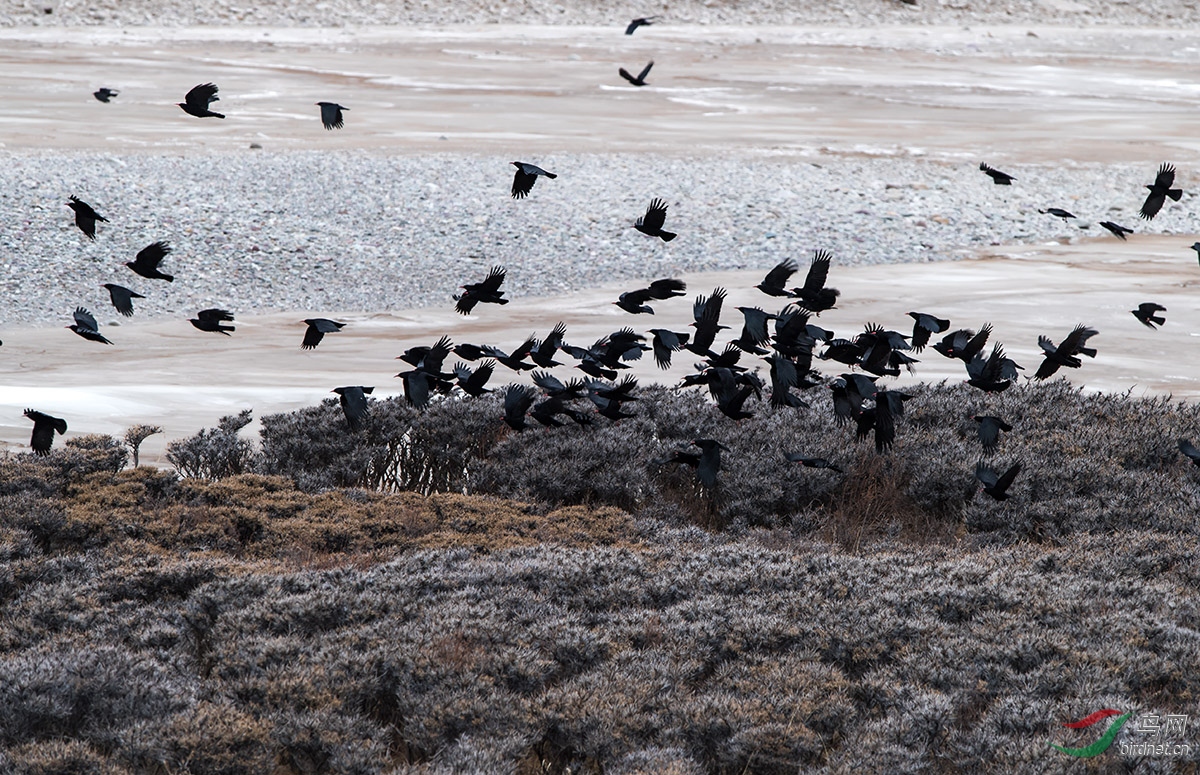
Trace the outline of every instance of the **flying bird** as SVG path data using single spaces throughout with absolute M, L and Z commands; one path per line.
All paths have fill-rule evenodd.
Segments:
M 79 229 L 91 240 L 95 241 L 96 221 L 109 222 L 106 218 L 102 217 L 87 203 L 74 196 L 69 196 L 70 202 L 66 204 L 75 212 L 75 222 Z
M 315 104 L 321 108 L 321 118 L 323 126 L 326 130 L 339 129 L 344 126 L 344 118 L 342 112 L 350 109 L 335 103 L 322 101 Z
M 932 346 L 937 351 L 946 357 L 960 359 L 969 364 L 982 350 L 993 330 L 990 323 L 986 323 L 977 334 L 972 329 L 960 329 L 948 334 Z
M 1023 467 L 1019 462 L 1010 467 L 1003 475 L 997 476 L 996 472 L 981 461 L 976 466 L 975 477 L 984 485 L 982 490 L 995 500 L 1003 501 L 1009 498 L 1007 491 Z
M 684 450 L 677 451 L 672 457 L 653 461 L 657 465 L 663 465 L 671 463 L 681 463 L 695 468 L 697 478 L 706 489 L 712 489 L 716 484 L 716 476 L 720 469 L 720 450 L 729 451 L 727 447 L 715 440 L 709 439 L 696 439 L 691 443 L 702 450 L 699 454 Z
M 345 386 L 334 388 L 331 392 L 339 394 L 339 402 L 345 416 L 349 429 L 353 432 L 360 430 L 368 411 L 368 403 L 365 395 L 373 392 L 374 386 Z
M 527 427 L 526 415 L 539 394 L 534 388 L 525 385 L 511 384 L 506 387 L 504 397 L 504 422 L 513 430 L 522 431 Z
M 172 249 L 166 241 L 159 241 L 149 245 L 138 252 L 134 261 L 126 262 L 126 266 L 139 275 L 148 279 L 161 279 L 171 283 L 174 279 L 173 275 L 165 274 L 157 268 L 165 256 L 172 252 Z
M 145 298 L 144 296 L 122 286 L 111 283 L 106 283 L 101 286 L 105 288 L 109 291 L 111 302 L 116 310 L 124 316 L 129 317 L 133 315 L 133 309 L 131 299 L 136 298 Z
M 793 293 L 785 289 L 785 285 L 790 277 L 798 270 L 798 266 L 793 259 L 789 258 L 782 261 L 769 271 L 764 280 L 755 287 L 767 295 L 777 297 L 793 297 Z
M 326 334 L 340 331 L 346 324 L 322 318 L 314 318 L 301 321 L 308 325 L 302 343 L 302 349 L 314 349 L 321 341 Z
M 636 77 L 630 74 L 625 68 L 621 67 L 618 71 L 620 76 L 634 86 L 639 87 L 647 85 L 645 79 L 654 64 L 652 59 L 641 71 Z
M 1051 207 L 1046 209 L 1040 209 L 1037 211 L 1041 214 L 1049 214 L 1053 216 L 1061 218 L 1065 222 L 1069 219 L 1074 219 L 1077 217 L 1065 209 L 1055 207 Z
M 1196 466 L 1200 467 L 1200 449 L 1198 449 L 1187 440 L 1182 438 L 1178 440 L 1178 448 Z
M 993 347 L 992 353 L 986 360 L 981 354 L 977 354 L 967 361 L 968 384 L 987 392 L 1002 392 L 1010 387 L 1012 383 L 1017 377 L 1017 371 L 1023 368 L 1017 364 L 1011 359 L 1005 356 L 1002 345 L 997 343 Z
M 509 300 L 503 298 L 505 292 L 498 289 L 506 277 L 506 269 L 502 266 L 493 266 L 484 280 L 480 282 L 467 284 L 459 287 L 464 291 L 461 295 L 457 294 L 452 296 L 456 303 L 455 310 L 460 314 L 468 316 L 477 303 L 507 304 Z
M 666 329 L 652 329 L 648 332 L 653 335 L 652 346 L 654 359 L 659 368 L 668 369 L 671 365 L 671 353 L 679 351 L 688 343 L 689 333 L 681 333 Z
M 1144 186 L 1150 191 L 1139 212 L 1140 217 L 1147 220 L 1153 219 L 1164 205 L 1166 198 L 1170 197 L 1173 201 L 1179 201 L 1182 195 L 1182 190 L 1178 188 L 1171 188 L 1174 182 L 1176 172 L 1173 165 L 1164 163 L 1159 167 L 1154 184 Z
M 625 292 L 621 294 L 618 301 L 611 303 L 632 314 L 654 314 L 654 310 L 645 302 L 652 300 L 664 300 L 684 295 L 687 286 L 683 281 L 676 279 L 661 279 L 653 282 L 646 288 Z
M 785 457 L 789 462 L 798 463 L 806 467 L 828 469 L 840 473 L 845 473 L 842 469 L 824 458 L 804 456 L 802 453 L 785 453 Z
M 653 24 L 659 17 L 657 16 L 646 17 L 636 18 L 631 21 L 626 28 L 625 33 L 627 35 L 632 35 L 636 29 L 642 26 L 648 26 Z
M 55 432 L 62 436 L 67 430 L 67 424 L 64 419 L 58 418 L 33 409 L 25 409 L 24 415 L 35 423 L 33 429 L 30 445 L 35 454 L 42 456 L 49 455 Z
M 1098 224 L 1123 241 L 1127 240 L 1125 235 L 1133 233 L 1133 230 L 1110 221 L 1103 221 Z
M 1087 348 L 1083 346 L 1090 338 L 1098 334 L 1098 331 L 1080 323 L 1057 347 L 1045 335 L 1039 336 L 1038 342 L 1045 354 L 1045 358 L 1035 375 L 1035 379 L 1043 380 L 1055 374 L 1059 367 L 1078 368 L 1082 365 L 1078 355 L 1094 358 L 1096 354 L 1095 348 Z
M 78 306 L 73 315 L 75 323 L 66 327 L 80 336 L 91 341 L 94 341 L 111 345 L 113 343 L 99 333 L 97 321 L 87 309 Z
M 211 308 L 199 311 L 197 317 L 189 320 L 194 327 L 202 331 L 219 333 L 228 336 L 235 330 L 235 326 L 226 326 L 221 324 L 234 321 L 233 313 L 222 309 Z
M 209 110 L 211 103 L 220 100 L 217 96 L 218 87 L 211 83 L 196 85 L 187 94 L 183 103 L 176 103 L 184 112 L 196 117 L 213 117 L 224 119 L 225 115 Z
M 977 431 L 983 450 L 988 454 L 994 453 L 998 447 L 1001 431 L 1008 432 L 1012 431 L 1012 426 L 999 417 L 993 416 L 977 416 L 971 418 L 979 423 Z
M 119 94 L 118 90 L 105 87 L 102 87 L 93 93 L 94 98 L 104 103 L 108 103 L 111 98 L 115 97 Z
M 1196 241 L 1198 242 L 1194 242 L 1191 248 L 1197 252 L 1198 261 L 1200 258 L 1200 241 Z
M 517 199 L 524 198 L 529 194 L 539 175 L 552 179 L 556 179 L 557 175 L 532 164 L 513 160 L 512 165 L 517 167 L 511 190 L 511 197 Z
M 949 329 L 950 321 L 945 319 L 940 319 L 928 314 L 917 312 L 909 312 L 908 315 L 915 321 L 911 341 L 911 348 L 916 352 L 922 351 L 929 341 L 932 333 L 941 333 Z
M 985 163 L 981 162 L 979 168 L 983 172 L 987 174 L 992 180 L 995 185 L 1010 185 L 1016 178 L 1008 174 L 992 168 Z
M 834 309 L 840 293 L 837 289 L 825 287 L 832 258 L 832 254 L 824 250 L 817 250 L 814 254 L 803 286 L 792 290 L 793 295 L 798 299 L 797 305 L 818 315 L 823 311 Z
M 1165 317 L 1161 316 L 1155 315 L 1156 312 L 1165 312 L 1166 308 L 1154 302 L 1145 302 L 1140 304 L 1136 310 L 1130 310 L 1132 314 L 1147 327 L 1154 329 L 1156 325 L 1160 326 L 1165 323 Z
M 654 198 L 648 207 L 644 216 L 638 218 L 634 225 L 635 229 L 650 236 L 657 236 L 665 242 L 673 241 L 677 234 L 663 230 L 668 205 L 661 198 Z
M 496 364 L 494 360 L 489 360 L 482 361 L 476 369 L 472 370 L 461 362 L 456 364 L 453 369 L 457 384 L 464 392 L 473 397 L 479 397 L 486 393 L 492 392 L 492 390 L 484 387 L 493 374 Z

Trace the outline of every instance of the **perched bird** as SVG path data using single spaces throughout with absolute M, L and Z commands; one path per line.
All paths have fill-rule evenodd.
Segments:
M 630 22 L 625 31 L 625 35 L 631 35 L 641 26 L 648 26 L 653 24 L 655 20 L 659 18 L 658 16 L 652 16 L 648 17 L 636 18 Z
M 455 311 L 463 315 L 470 314 L 477 303 L 491 303 L 503 305 L 509 302 L 503 298 L 505 292 L 498 289 L 506 277 L 506 269 L 502 266 L 493 266 L 483 281 L 459 286 L 465 293 L 452 295 L 456 302 Z
M 33 429 L 30 445 L 36 455 L 48 455 L 52 445 L 55 432 L 62 436 L 67 430 L 67 423 L 63 420 L 33 409 L 25 409 L 24 415 L 35 423 Z
M 350 109 L 335 103 L 322 101 L 315 104 L 321 108 L 321 118 L 323 126 L 326 130 L 339 129 L 344 126 L 344 118 L 342 112 Z
M 1154 184 L 1144 186 L 1150 191 L 1139 212 L 1140 217 L 1147 220 L 1153 219 L 1165 203 L 1165 199 L 1169 197 L 1174 201 L 1179 201 L 1182 195 L 1182 190 L 1178 188 L 1171 188 L 1174 182 L 1176 172 L 1174 166 L 1164 163 L 1159 167 Z
M 219 333 L 228 336 L 234 331 L 236 327 L 221 325 L 226 322 L 232 322 L 234 318 L 233 313 L 222 309 L 211 308 L 202 310 L 197 313 L 197 317 L 189 320 L 194 327 L 202 331 Z
M 550 179 L 555 179 L 557 175 L 532 164 L 513 160 L 512 165 L 517 167 L 511 190 L 511 198 L 525 198 L 530 192 L 539 175 L 544 176 Z
M 788 258 L 777 264 L 755 288 L 770 296 L 781 297 L 790 297 L 794 295 L 784 287 L 790 277 L 799 269 L 794 259 Z
M 98 325 L 96 320 L 89 311 L 82 307 L 78 307 L 73 314 L 75 324 L 66 327 L 87 340 L 108 344 L 113 343 L 98 332 Z
M 112 97 L 116 97 L 119 93 L 117 90 L 106 87 L 102 87 L 93 93 L 94 98 L 104 103 L 108 103 Z
M 504 401 L 505 416 L 504 421 L 512 430 L 521 431 L 527 427 L 526 415 L 539 394 L 534 388 L 525 385 L 509 384 L 505 390 Z
M 652 329 L 648 332 L 653 335 L 652 344 L 653 356 L 656 363 L 661 369 L 668 369 L 671 365 L 671 353 L 679 351 L 687 344 L 690 334 L 676 332 L 666 329 Z
M 1198 449 L 1187 440 L 1182 438 L 1178 440 L 1178 448 L 1196 466 L 1200 467 L 1200 449 Z
M 366 399 L 366 394 L 372 394 L 374 386 L 346 386 L 335 388 L 331 391 L 339 395 L 339 402 L 346 418 L 350 431 L 356 432 L 362 428 L 362 422 L 368 413 L 368 403 Z
M 981 162 L 979 168 L 990 177 L 995 185 L 1010 185 L 1015 178 L 1008 174 L 992 168 L 985 163 Z
M 647 85 L 645 79 L 654 64 L 652 59 L 641 71 L 636 77 L 630 74 L 625 68 L 621 67 L 618 71 L 620 76 L 634 86 L 639 87 Z
M 224 119 L 225 115 L 209 110 L 211 103 L 220 100 L 217 96 L 218 87 L 211 83 L 196 85 L 185 95 L 185 102 L 176 104 L 185 112 L 196 117 L 213 117 Z
M 911 340 L 911 348 L 917 352 L 922 351 L 929 341 L 932 333 L 941 333 L 949 329 L 950 320 L 940 319 L 928 314 L 917 312 L 909 312 L 908 315 L 915 321 Z
M 346 324 L 322 318 L 314 318 L 301 321 L 308 325 L 302 343 L 302 349 L 314 349 L 321 341 L 326 334 L 340 331 Z
M 621 294 L 618 301 L 611 303 L 632 314 L 654 314 L 654 310 L 645 303 L 650 300 L 664 300 L 684 295 L 687 286 L 683 281 L 676 279 L 661 279 L 653 282 L 646 288 L 625 292 Z
M 1055 207 L 1051 207 L 1046 209 L 1039 209 L 1038 212 L 1042 214 L 1049 214 L 1053 216 L 1061 218 L 1065 222 L 1069 219 L 1074 219 L 1077 217 L 1065 209 Z
M 980 461 L 976 468 L 975 477 L 984 485 L 982 490 L 995 500 L 1003 501 L 1009 498 L 1007 491 L 1021 470 L 1022 466 L 1019 462 L 1010 467 L 1003 475 L 997 476 L 996 472 Z
M 666 242 L 673 240 L 677 235 L 662 228 L 665 223 L 666 211 L 668 206 L 663 199 L 654 198 L 648 207 L 644 216 L 638 218 L 634 225 L 635 229 L 650 236 L 656 236 Z
M 1059 367 L 1078 368 L 1082 365 L 1077 355 L 1083 355 L 1094 358 L 1096 354 L 1095 348 L 1087 348 L 1083 346 L 1090 338 L 1098 334 L 1096 330 L 1080 324 L 1056 347 L 1045 335 L 1039 336 L 1038 342 L 1046 356 L 1035 375 L 1035 379 L 1043 380 L 1055 374 Z
M 1103 221 L 1098 224 L 1123 241 L 1127 240 L 1125 235 L 1133 233 L 1133 230 L 1110 221 Z
M 1145 302 L 1140 304 L 1136 310 L 1130 310 L 1132 314 L 1147 327 L 1154 329 L 1156 325 L 1160 326 L 1165 323 L 1165 317 L 1155 315 L 1156 312 L 1165 312 L 1166 308 L 1154 302 Z
M 96 222 L 109 222 L 106 218 L 101 216 L 88 204 L 75 196 L 70 196 L 67 205 L 75 212 L 75 222 L 79 229 L 91 240 L 95 240 Z
M 798 463 L 806 467 L 828 469 L 840 473 L 845 473 L 842 469 L 824 458 L 804 456 L 802 453 L 785 453 L 785 457 L 789 462 Z
M 158 269 L 159 265 L 165 256 L 172 252 L 172 249 L 166 241 L 159 241 L 149 245 L 138 252 L 134 261 L 126 262 L 126 266 L 139 275 L 148 279 L 161 279 L 171 283 L 174 279 L 173 275 L 165 274 Z
M 797 304 L 801 307 L 818 315 L 823 311 L 834 309 L 840 293 L 837 289 L 825 287 L 832 258 L 832 254 L 824 250 L 816 250 L 812 260 L 803 286 L 792 290 L 792 295 L 798 299 Z
M 111 302 L 116 310 L 124 316 L 129 317 L 133 315 L 132 298 L 145 298 L 144 296 L 124 287 L 111 283 L 106 283 L 101 286 L 105 288 L 109 291 Z
M 1012 432 L 1012 426 L 999 417 L 993 416 L 976 416 L 972 417 L 978 424 L 978 437 L 985 452 L 989 454 L 995 452 L 998 447 L 1000 434 L 1001 431 Z

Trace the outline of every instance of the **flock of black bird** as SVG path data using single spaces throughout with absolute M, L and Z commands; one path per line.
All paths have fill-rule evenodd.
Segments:
M 731 328 L 720 323 L 727 290 L 720 288 L 693 301 L 691 333 L 656 327 L 640 333 L 626 326 L 583 348 L 566 343 L 566 326 L 560 321 L 543 340 L 533 335 L 509 353 L 492 345 L 456 344 L 445 335 L 431 346 L 411 347 L 397 358 L 413 368 L 398 373 L 408 403 L 425 409 L 436 396 L 481 396 L 494 391 L 486 387 L 499 365 L 518 373 L 531 372 L 532 385 L 512 383 L 503 388 L 504 422 L 517 433 L 530 427 L 529 418 L 541 426 L 592 425 L 597 414 L 614 423 L 636 415 L 622 410 L 637 401 L 638 382 L 629 375 L 617 382 L 618 373 L 650 351 L 658 368 L 670 369 L 674 353 L 688 352 L 701 359 L 677 387 L 706 387 L 720 412 L 735 422 L 755 416 L 745 405 L 752 395 L 761 401 L 768 383 L 741 362 L 743 355 L 758 357 L 769 366 L 769 403 L 777 408 L 808 408 L 802 393 L 822 385 L 831 391 L 837 424 L 853 425 L 859 442 L 872 437 L 878 453 L 890 451 L 908 394 L 877 385 L 879 378 L 912 371 L 926 345 L 945 357 L 963 361 L 968 384 L 988 394 L 1005 391 L 1024 368 L 1005 355 L 1003 344 L 993 343 L 990 354 L 983 354 L 993 327 L 950 329 L 950 321 L 924 312 L 908 312 L 913 321 L 911 335 L 868 323 L 862 333 L 842 339 L 813 322 L 813 317 L 835 308 L 841 292 L 827 285 L 833 255 L 818 249 L 809 263 L 803 285 L 787 286 L 800 267 L 791 257 L 778 263 L 755 288 L 767 296 L 785 300 L 776 314 L 757 307 L 736 307 L 741 316 L 740 333 L 717 350 L 716 335 Z M 1080 323 L 1056 345 L 1048 336 L 1038 336 L 1044 359 L 1031 379 L 1045 380 L 1062 368 L 1081 368 L 1080 356 L 1095 358 L 1097 349 L 1085 346 L 1099 332 Z M 694 468 L 698 482 L 708 491 L 716 486 L 723 443 L 703 437 L 654 465 L 682 464 Z M 463 284 L 453 297 L 456 312 L 469 316 L 479 304 L 505 305 L 506 268 L 496 265 L 481 281 Z M 631 315 L 656 314 L 651 304 L 685 296 L 686 283 L 667 277 L 622 294 L 612 303 Z M 1138 215 L 1152 220 L 1169 199 L 1179 202 L 1183 190 L 1174 187 L 1175 168 L 1162 164 Z M 370 386 L 335 387 L 350 432 L 361 431 L 368 418 Z M 142 278 L 171 282 L 175 279 L 158 268 L 171 249 L 163 240 L 143 248 L 126 266 Z M 1003 501 L 1023 466 L 1018 461 L 999 474 L 981 459 L 974 472 L 985 494 Z M 34 424 L 31 446 L 36 454 L 48 455 L 54 435 L 67 432 L 66 421 L 29 408 L 24 413 Z M 665 229 L 668 204 L 655 197 L 632 228 L 668 243 L 678 235 Z M 207 82 L 193 87 L 178 107 L 197 118 L 226 118 L 211 109 L 219 88 Z M 978 435 L 983 455 L 993 455 L 1012 426 L 999 416 L 977 415 Z M 558 176 L 528 162 L 516 161 L 511 197 L 527 199 L 539 176 L 554 180 Z M 229 336 L 235 329 L 232 311 L 206 308 L 189 321 L 197 329 Z M 310 350 L 347 324 L 324 318 L 308 318 L 301 348 Z M 85 202 L 71 195 L 76 226 L 91 240 L 96 240 L 96 224 L 109 222 Z M 85 339 L 111 345 L 88 310 L 77 306 L 71 330 Z M 116 311 L 132 317 L 132 300 L 146 297 L 116 283 L 104 283 Z M 316 103 L 325 129 L 343 128 L 345 106 L 325 101 Z M 797 452 L 784 455 L 787 462 L 843 474 L 843 470 L 828 459 Z M 1144 301 L 1131 313 L 1150 329 L 1165 322 L 1162 305 Z M 585 375 L 564 381 L 552 374 L 561 353 Z M 856 369 L 828 379 L 814 367 L 814 358 Z M 982 163 L 978 167 L 997 185 L 1011 186 L 1017 178 Z M 1181 452 L 1200 467 L 1200 451 L 1185 439 L 1178 440 Z M 635 78 L 622 67 L 618 74 L 635 86 L 644 86 L 652 61 Z M 1123 241 L 1132 230 L 1106 220 L 1099 224 Z M 1077 217 L 1060 207 L 1038 210 L 1066 221 Z M 635 18 L 624 31 L 627 36 L 658 17 Z M 119 92 L 102 87 L 93 96 L 106 104 Z M 445 372 L 445 364 L 451 353 L 475 367 L 461 361 Z M 1200 241 L 1192 246 L 1200 257 Z

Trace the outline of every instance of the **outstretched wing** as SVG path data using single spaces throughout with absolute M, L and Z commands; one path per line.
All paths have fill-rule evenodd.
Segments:
M 799 269 L 794 260 L 788 258 L 778 264 L 767 274 L 762 283 L 763 286 L 782 291 L 786 282 Z
M 637 77 L 637 81 L 644 81 L 654 64 L 652 59 L 642 70 Z
M 506 276 L 506 268 L 502 266 L 493 266 L 490 270 L 488 275 L 478 286 L 479 291 L 494 294 L 503 282 Z
M 98 325 L 96 320 L 92 314 L 86 309 L 78 306 L 73 315 L 76 324 L 83 328 L 93 331 L 98 331 Z
M 536 181 L 537 175 L 525 173 L 522 169 L 518 168 L 515 174 L 511 190 L 511 196 L 514 198 L 523 198 L 528 195 Z
M 184 101 L 190 106 L 201 109 L 207 109 L 212 102 L 220 100 L 217 96 L 218 91 L 218 87 L 210 82 L 193 87 L 187 94 Z
M 234 320 L 233 313 L 226 310 L 213 308 L 202 310 L 197 313 L 197 318 L 202 321 L 210 323 L 231 322 Z
M 1085 343 L 1093 336 L 1097 335 L 1098 331 L 1079 323 L 1057 348 L 1059 353 L 1065 355 L 1075 355 L 1080 353 Z
M 1002 493 L 1006 491 L 1013 482 L 1022 469 L 1022 464 L 1018 462 L 1012 466 L 1002 475 L 998 479 L 992 487 L 998 492 Z
M 661 230 L 665 223 L 666 212 L 668 206 L 662 199 L 656 198 L 650 203 L 644 216 L 637 221 L 637 226 L 643 226 L 650 231 L 657 231 Z
M 832 258 L 832 254 L 824 250 L 816 250 L 810 265 L 803 288 L 804 294 L 816 294 L 825 286 Z
M 152 269 L 156 269 L 163 258 L 172 251 L 168 243 L 164 241 L 159 241 L 149 245 L 138 252 L 134 261 L 139 265 Z

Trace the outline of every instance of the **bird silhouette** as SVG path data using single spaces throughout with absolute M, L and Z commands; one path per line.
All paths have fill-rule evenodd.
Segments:
M 928 314 L 917 312 L 906 313 L 915 321 L 911 341 L 911 346 L 914 351 L 919 352 L 927 345 L 932 334 L 947 331 L 951 321 L 944 319 L 940 319 Z
M 486 393 L 492 392 L 492 390 L 484 387 L 494 372 L 496 361 L 488 359 L 483 361 L 473 370 L 462 363 L 457 363 L 453 369 L 457 385 L 467 394 L 473 397 L 479 397 Z
M 804 456 L 802 453 L 784 453 L 785 459 L 790 462 L 797 463 L 809 468 L 828 469 L 840 473 L 845 473 L 842 469 L 825 458 Z
M 760 291 L 770 296 L 781 297 L 793 297 L 793 293 L 785 289 L 785 285 L 791 276 L 798 270 L 798 266 L 793 259 L 789 258 L 780 262 L 770 270 L 762 282 L 755 286 Z
M 677 234 L 663 230 L 668 205 L 662 199 L 656 198 L 651 201 L 644 216 L 638 218 L 634 225 L 635 229 L 645 234 L 658 237 L 666 243 L 676 238 Z
M 1080 323 L 1057 347 L 1047 336 L 1039 336 L 1038 342 L 1045 355 L 1044 360 L 1033 378 L 1043 380 L 1055 374 L 1061 365 L 1070 368 L 1078 368 L 1082 365 L 1077 355 L 1083 355 L 1094 358 L 1097 350 L 1083 346 L 1090 338 L 1098 334 L 1098 331 Z
M 1069 219 L 1074 219 L 1077 217 L 1065 209 L 1055 207 L 1051 207 L 1046 209 L 1039 209 L 1038 212 L 1042 214 L 1048 214 L 1063 219 L 1065 223 Z
M 976 466 L 975 476 L 983 485 L 983 491 L 995 500 L 1002 501 L 1009 499 L 1007 491 L 1021 470 L 1023 465 L 1018 462 L 1013 465 L 1002 475 L 997 476 L 996 472 L 981 461 Z
M 980 353 L 976 355 L 967 362 L 968 384 L 987 392 L 1002 392 L 1010 387 L 1013 382 L 1017 377 L 1017 371 L 1023 368 L 1005 356 L 1002 346 L 998 343 L 993 346 L 992 354 L 985 360 Z
M 124 316 L 129 317 L 133 315 L 133 309 L 131 299 L 136 298 L 145 298 L 144 296 L 122 286 L 111 283 L 106 283 L 100 286 L 106 288 L 109 292 L 111 302 L 116 310 Z
M 320 101 L 321 102 L 314 103 L 321 108 L 321 118 L 323 126 L 327 130 L 339 129 L 344 126 L 344 117 L 342 111 L 346 111 L 350 109 L 333 102 Z
M 641 71 L 636 77 L 630 74 L 625 68 L 621 67 L 618 71 L 620 76 L 634 86 L 639 87 L 647 85 L 645 79 L 654 64 L 652 59 Z
M 104 103 L 109 103 L 111 98 L 116 97 L 119 93 L 117 90 L 106 87 L 102 87 L 93 93 L 94 98 Z
M 532 164 L 519 161 L 514 161 L 510 163 L 517 168 L 514 177 L 511 189 L 511 196 L 516 199 L 525 198 L 529 194 L 539 175 L 552 179 L 556 179 L 557 175 Z
M 1200 449 L 1198 449 L 1187 440 L 1182 438 L 1178 440 L 1178 449 L 1195 465 L 1200 467 Z
M 506 277 L 506 269 L 502 266 L 493 266 L 483 281 L 460 286 L 463 291 L 462 295 L 456 294 L 452 296 L 456 302 L 455 311 L 463 315 L 468 315 L 478 303 L 508 304 L 508 300 L 503 298 L 505 292 L 498 289 Z
M 173 283 L 174 276 L 161 272 L 158 267 L 165 256 L 172 252 L 172 249 L 166 241 L 158 241 L 147 246 L 137 253 L 134 261 L 126 262 L 126 266 L 139 275 L 148 279 L 160 279 Z
M 35 454 L 41 456 L 49 455 L 55 432 L 62 436 L 67 430 L 67 424 L 65 420 L 44 413 L 39 411 L 27 408 L 23 415 L 33 421 L 34 425 L 30 445 Z
M 980 162 L 979 169 L 988 175 L 996 185 L 1011 185 L 1012 181 L 1017 180 L 1013 176 L 990 167 L 986 163 Z
M 360 430 L 368 412 L 367 394 L 372 394 L 374 386 L 345 386 L 334 388 L 331 392 L 339 394 L 339 402 L 351 432 L 356 432 Z
M 1165 323 L 1165 317 L 1161 316 L 1155 315 L 1156 312 L 1165 312 L 1166 308 L 1154 302 L 1145 302 L 1140 304 L 1136 310 L 1131 310 L 1131 313 L 1148 328 L 1155 329 L 1156 325 L 1160 326 Z
M 683 281 L 676 279 L 662 279 L 652 282 L 648 288 L 639 289 L 622 293 L 617 301 L 611 303 L 632 314 L 654 314 L 654 310 L 646 302 L 653 300 L 664 300 L 684 295 L 687 286 Z
M 994 453 L 999 446 L 1000 431 L 1011 432 L 1012 426 L 999 417 L 987 415 L 977 415 L 972 417 L 978 424 L 977 434 L 983 449 L 987 454 Z
M 1123 241 L 1127 240 L 1125 235 L 1133 233 L 1133 230 L 1110 221 L 1103 221 L 1098 224 Z
M 625 30 L 625 35 L 632 35 L 638 27 L 652 25 L 659 16 L 651 16 L 649 17 L 642 17 L 633 19 L 628 25 Z
M 314 318 L 301 321 L 308 325 L 301 345 L 302 349 L 314 349 L 321 341 L 326 334 L 340 331 L 346 324 L 323 318 Z
M 668 329 L 652 329 L 648 332 L 652 335 L 652 348 L 654 360 L 660 369 L 668 369 L 671 365 L 671 354 L 680 350 L 687 344 L 690 334 L 675 332 Z
M 823 311 L 834 309 L 840 293 L 837 289 L 825 287 L 832 258 L 832 254 L 824 250 L 816 250 L 810 264 L 803 287 L 791 289 L 793 294 L 798 300 L 797 305 L 813 313 L 818 315 Z
M 1179 201 L 1182 195 L 1182 190 L 1178 188 L 1171 188 L 1174 182 L 1176 173 L 1174 166 L 1163 162 L 1159 168 L 1154 183 L 1144 186 L 1150 191 L 1139 212 L 1140 217 L 1147 220 L 1153 219 L 1164 205 L 1167 197 L 1175 201 Z
M 67 205 L 75 212 L 75 222 L 79 229 L 90 239 L 94 241 L 96 232 L 96 221 L 107 222 L 109 221 L 99 214 L 87 203 L 74 196 L 70 196 Z
M 194 327 L 202 331 L 218 333 L 228 336 L 237 329 L 233 326 L 226 326 L 222 324 L 234 320 L 233 313 L 222 309 L 212 308 L 202 310 L 197 313 L 197 317 L 189 320 Z
M 513 430 L 522 431 L 527 427 L 526 415 L 538 396 L 537 391 L 530 386 L 511 384 L 506 387 L 504 397 L 504 422 Z
M 720 469 L 720 450 L 729 451 L 727 447 L 714 439 L 696 439 L 691 443 L 701 449 L 700 454 L 685 449 L 677 451 L 671 457 L 652 461 L 656 465 L 664 465 L 674 463 L 680 463 L 695 468 L 697 478 L 703 487 L 710 490 L 715 487 L 717 475 Z
M 99 333 L 97 321 L 87 309 L 78 306 L 73 314 L 75 324 L 66 327 L 80 336 L 88 340 L 111 345 L 113 343 Z
M 217 96 L 218 87 L 211 83 L 204 83 L 196 86 L 189 90 L 183 103 L 176 103 L 184 112 L 196 117 L 212 117 L 224 119 L 225 115 L 210 110 L 211 103 L 220 100 Z

